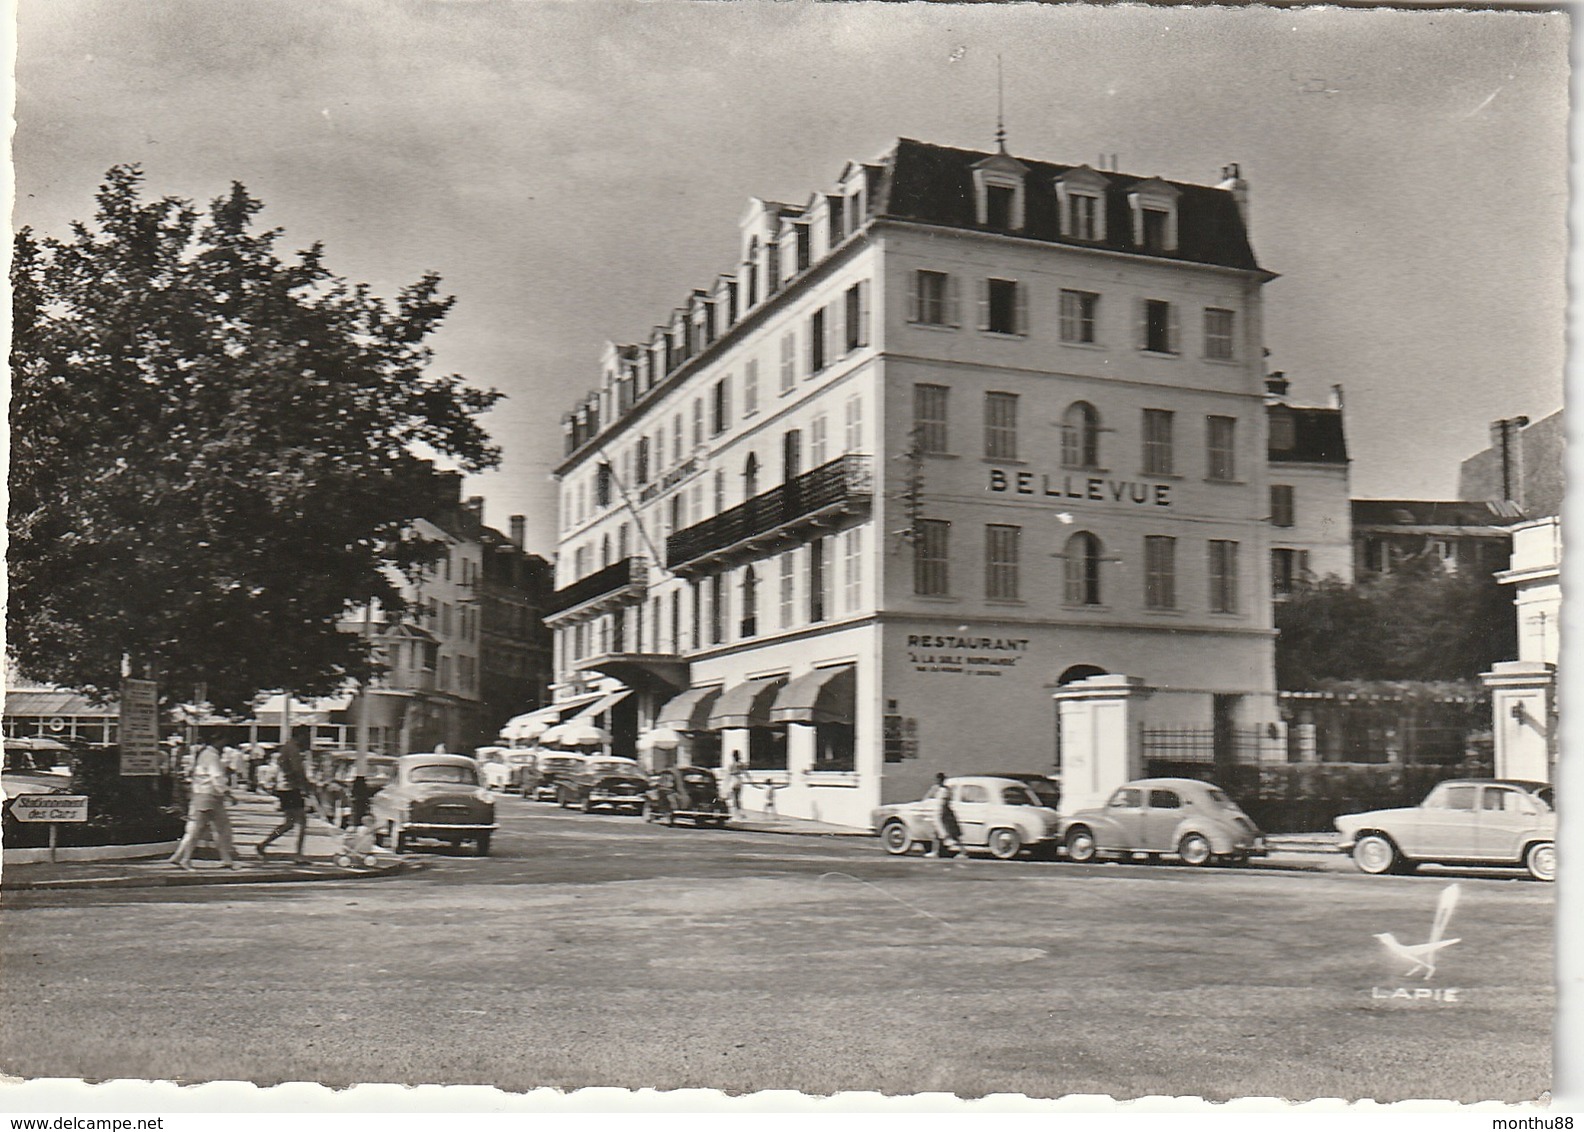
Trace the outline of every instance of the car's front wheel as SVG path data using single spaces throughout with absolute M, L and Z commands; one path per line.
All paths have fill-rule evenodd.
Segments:
M 1397 871 L 1401 866 L 1401 855 L 1390 838 L 1380 834 L 1368 834 L 1358 839 L 1353 848 L 1351 856 L 1356 866 L 1363 872 L 1373 875 L 1379 875 Z
M 1094 860 L 1097 854 L 1097 846 L 1093 833 L 1087 827 L 1079 826 L 1069 831 L 1064 842 L 1069 860 L 1082 863 Z
M 584 796 L 581 800 L 580 806 L 582 813 L 589 814 L 594 812 L 595 806 L 591 796 Z
M 481 857 L 489 856 L 491 844 L 491 833 L 485 833 L 479 835 L 476 839 L 476 845 L 477 855 Z
M 1525 854 L 1524 861 L 1527 871 L 1536 880 L 1550 882 L 1555 880 L 1556 870 L 1554 842 L 1539 842 L 1529 847 Z
M 991 830 L 986 846 L 993 857 L 1002 860 L 1007 860 L 1017 857 L 1023 846 L 1022 838 L 1016 830 L 1004 827 Z
M 1213 850 L 1209 841 L 1202 834 L 1190 833 L 1183 837 L 1178 846 L 1178 855 L 1182 862 L 1191 866 L 1202 866 L 1207 864 L 1213 859 Z
M 881 843 L 886 852 L 892 855 L 907 855 L 913 847 L 913 839 L 904 822 L 896 819 L 883 824 L 880 834 Z

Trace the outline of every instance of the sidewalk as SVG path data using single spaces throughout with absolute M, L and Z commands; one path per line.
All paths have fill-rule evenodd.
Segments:
M 793 817 L 784 817 L 770 812 L 745 810 L 742 818 L 731 818 L 726 828 L 758 833 L 802 835 L 808 836 L 873 837 L 872 831 Z
M 272 843 L 269 858 L 259 858 L 253 848 L 282 820 L 275 798 L 240 791 L 229 811 L 237 850 L 237 868 L 222 869 L 213 846 L 202 846 L 195 855 L 191 873 L 167 864 L 167 854 L 141 860 L 6 864 L 0 879 L 0 888 L 6 891 L 87 887 L 143 888 L 202 885 L 274 883 L 389 876 L 415 865 L 395 856 L 376 869 L 341 869 L 332 860 L 340 845 L 341 833 L 311 813 L 304 848 L 309 864 L 295 864 L 295 832 Z

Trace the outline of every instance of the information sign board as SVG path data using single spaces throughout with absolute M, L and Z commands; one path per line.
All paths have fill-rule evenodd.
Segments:
M 88 797 L 79 795 L 21 795 L 14 800 L 11 807 L 11 816 L 22 822 L 40 823 L 45 822 L 86 822 L 88 818 Z
M 120 775 L 125 776 L 153 776 L 159 773 L 160 752 L 158 726 L 157 683 L 150 680 L 124 679 L 121 684 L 119 713 Z

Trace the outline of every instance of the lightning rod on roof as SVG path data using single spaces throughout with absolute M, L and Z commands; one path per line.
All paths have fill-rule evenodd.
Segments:
M 1006 132 L 1004 122 L 1004 90 L 1002 66 L 1002 57 L 998 52 L 997 57 L 997 77 L 998 109 L 996 139 L 998 150 L 1002 153 L 1006 153 Z

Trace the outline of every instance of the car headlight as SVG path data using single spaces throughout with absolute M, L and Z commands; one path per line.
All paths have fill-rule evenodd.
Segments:
M 493 796 L 487 789 L 479 788 L 473 792 L 472 796 L 475 800 L 483 802 L 491 801 Z

